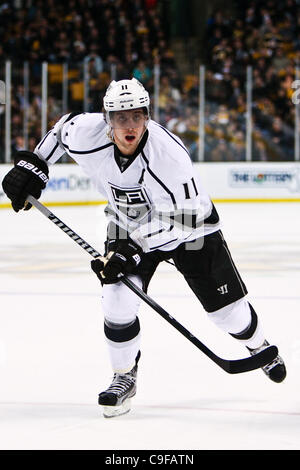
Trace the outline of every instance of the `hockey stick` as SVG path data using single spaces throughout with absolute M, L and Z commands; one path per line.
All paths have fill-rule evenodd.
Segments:
M 277 346 L 270 346 L 259 353 L 242 359 L 234 360 L 229 360 L 221 358 L 214 353 L 198 339 L 152 299 L 141 289 L 130 280 L 124 276 L 119 280 L 134 292 L 152 308 L 176 329 L 222 369 L 228 373 L 233 374 L 251 371 L 262 367 L 274 360 L 278 353 Z M 90 245 L 47 208 L 33 197 L 29 195 L 26 200 L 35 207 L 51 221 L 56 225 L 82 248 L 95 258 L 102 255 Z

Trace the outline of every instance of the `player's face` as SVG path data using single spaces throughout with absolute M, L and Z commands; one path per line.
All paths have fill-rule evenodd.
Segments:
M 113 129 L 115 142 L 119 148 L 122 153 L 129 155 L 134 152 L 143 134 L 145 129 L 146 121 L 147 117 L 142 109 L 137 109 L 133 110 L 119 111 L 114 112 L 111 118 L 111 125 Z

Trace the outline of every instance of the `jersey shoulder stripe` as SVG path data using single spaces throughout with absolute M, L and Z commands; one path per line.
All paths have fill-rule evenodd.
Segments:
M 149 161 L 145 155 L 144 151 L 142 150 L 141 154 L 143 159 L 145 162 L 149 173 L 160 185 L 169 195 L 174 205 L 176 205 L 176 201 L 175 197 L 173 193 L 159 178 L 151 169 L 149 163 Z
M 187 149 L 183 144 L 184 143 L 179 142 L 172 133 L 171 133 L 164 127 L 162 125 L 155 122 L 153 123 L 158 126 L 160 128 L 175 142 L 189 155 L 189 153 Z
M 40 149 L 40 148 L 43 144 L 50 133 L 51 133 L 52 129 L 50 129 L 45 135 L 41 141 L 38 145 L 38 147 L 36 148 Z

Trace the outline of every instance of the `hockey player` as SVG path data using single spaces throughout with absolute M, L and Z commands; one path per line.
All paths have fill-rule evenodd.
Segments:
M 104 113 L 73 113 L 63 116 L 35 148 L 34 152 L 20 151 L 15 154 L 14 168 L 10 170 L 3 180 L 3 188 L 16 212 L 31 208 L 25 201 L 29 193 L 38 199 L 48 180 L 49 166 L 57 161 L 65 152 L 78 163 L 108 201 L 106 212 L 108 223 L 105 257 L 93 260 L 90 265 L 102 283 L 102 305 L 104 316 L 104 329 L 114 376 L 111 385 L 99 395 L 98 403 L 103 406 L 104 416 L 108 417 L 122 414 L 130 410 L 130 398 L 136 394 L 137 367 L 140 356 L 140 328 L 138 316 L 140 299 L 119 280 L 124 274 L 146 291 L 152 276 L 160 262 L 171 259 L 205 309 L 210 319 L 219 327 L 247 347 L 251 356 L 269 346 L 253 306 L 246 300 L 247 289 L 233 261 L 221 231 L 219 217 L 215 207 L 204 189 L 182 141 L 159 124 L 150 119 L 150 102 L 148 93 L 136 79 L 112 81 L 108 88 L 104 100 Z M 262 369 L 273 382 L 282 382 L 286 375 L 286 368 L 281 357 L 277 358 Z

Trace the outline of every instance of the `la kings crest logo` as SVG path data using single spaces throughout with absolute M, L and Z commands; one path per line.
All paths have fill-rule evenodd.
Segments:
M 139 186 L 136 187 L 124 188 L 119 187 L 110 183 L 112 194 L 114 200 L 118 210 L 128 217 L 133 220 L 139 219 L 143 217 L 149 212 L 151 208 L 151 204 L 148 196 L 145 189 Z

